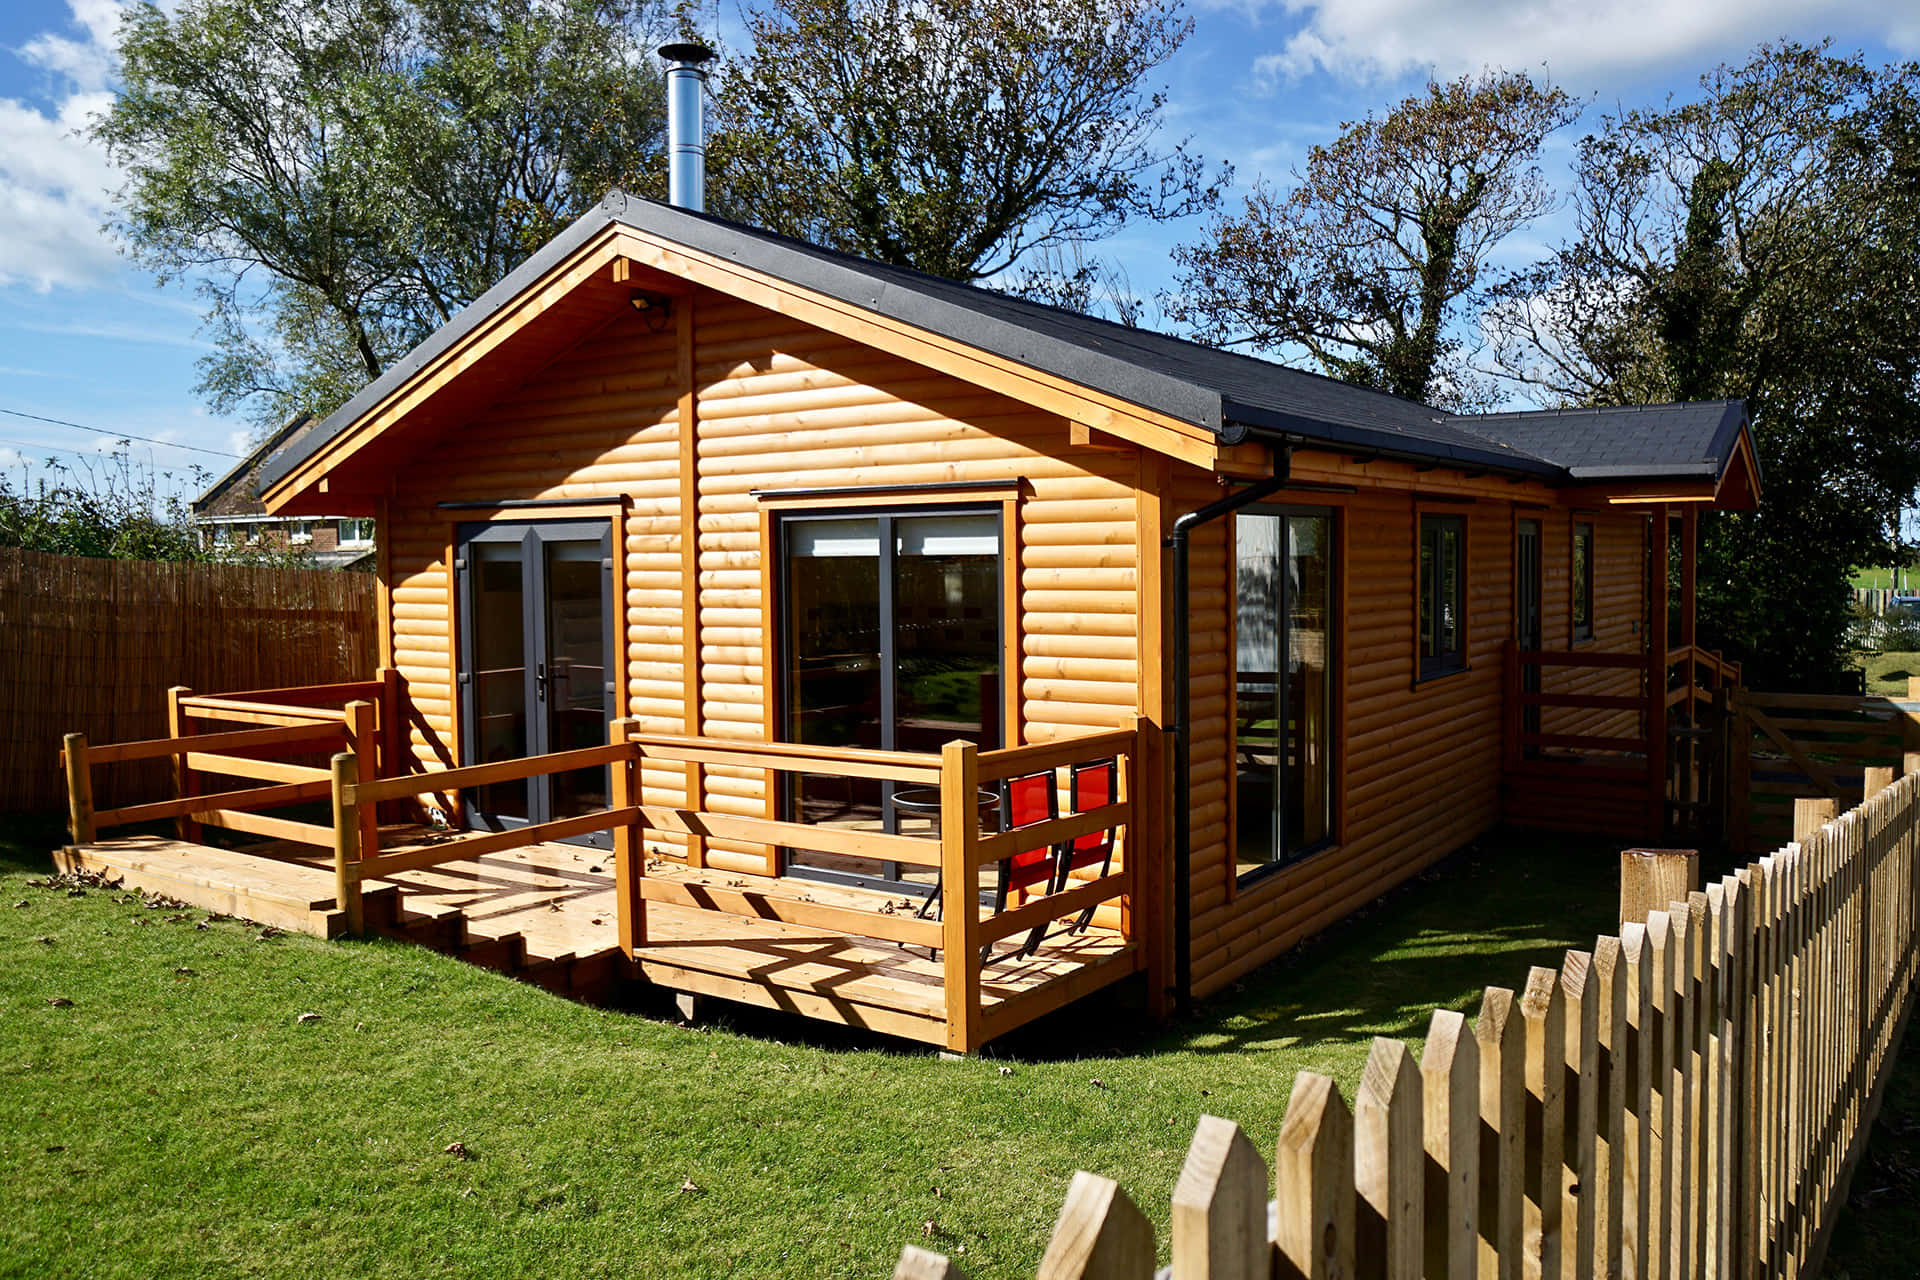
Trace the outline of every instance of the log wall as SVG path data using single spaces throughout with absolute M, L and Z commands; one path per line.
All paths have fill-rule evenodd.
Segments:
M 629 708 L 645 732 L 691 732 L 737 740 L 776 736 L 768 659 L 769 522 L 754 489 L 1019 482 L 1018 540 L 1008 564 L 1018 603 L 1018 623 L 1007 627 L 1019 675 L 1017 720 L 1008 742 L 1044 740 L 1127 724 L 1138 702 L 1136 498 L 1140 459 L 1131 449 L 1072 445 L 1066 420 L 711 291 L 677 305 L 692 325 L 655 330 L 638 313 L 619 314 L 470 424 L 403 467 L 389 505 L 394 660 L 407 680 L 416 713 L 412 746 L 422 765 L 454 760 L 458 733 L 453 685 L 453 585 L 446 560 L 460 514 L 438 509 L 440 503 L 536 498 L 584 500 L 626 495 L 624 644 Z M 704 802 L 716 812 L 765 816 L 768 779 L 759 771 L 715 767 L 704 778 Z M 642 783 L 651 803 L 685 804 L 686 771 L 652 765 Z M 771 870 L 762 849 L 720 846 L 704 851 L 709 865 L 747 873 Z M 691 681 L 683 663 L 690 622 L 698 625 L 699 674 Z M 681 424 L 682 403 L 694 408 L 696 465 L 689 465 Z M 682 493 L 697 494 L 697 527 L 689 531 Z M 690 571 L 698 597 L 697 618 L 683 609 Z M 677 857 L 681 847 L 662 834 L 653 850 Z
M 1205 995 L 1313 935 L 1501 821 L 1502 649 L 1513 634 L 1514 537 L 1521 517 L 1542 521 L 1544 643 L 1551 649 L 1571 644 L 1571 525 L 1576 518 L 1596 524 L 1594 637 L 1575 648 L 1636 653 L 1644 646 L 1642 517 L 1603 508 L 1575 513 L 1550 489 L 1377 462 L 1362 464 L 1326 455 L 1296 454 L 1293 474 L 1307 483 L 1350 486 L 1355 492 L 1287 491 L 1274 501 L 1335 508 L 1339 550 L 1334 846 L 1243 887 L 1235 882 L 1230 647 L 1223 642 L 1231 585 L 1225 533 L 1194 541 L 1195 655 L 1194 681 L 1192 901 L 1192 960 L 1196 994 Z M 1415 606 L 1418 518 L 1428 512 L 1462 516 L 1467 531 L 1467 670 L 1424 681 L 1416 680 Z M 1176 473 L 1176 510 L 1189 510 L 1218 493 L 1213 478 L 1195 470 Z M 1584 692 L 1632 692 L 1611 684 L 1635 673 L 1580 672 L 1568 684 Z M 1566 732 L 1607 733 L 1618 712 L 1577 713 Z
M 1140 642 L 1139 620 L 1160 615 L 1160 575 L 1141 572 L 1140 546 L 1157 545 L 1160 525 L 1224 492 L 1213 473 L 1157 461 L 1102 436 L 1075 436 L 1065 419 L 710 290 L 679 300 L 668 323 L 623 310 L 448 438 L 397 466 L 384 528 L 393 656 L 411 694 L 413 753 L 426 768 L 457 761 L 451 547 L 459 514 L 440 503 L 623 497 L 625 706 L 643 730 L 749 740 L 779 735 L 770 698 L 770 512 L 753 490 L 1016 481 L 1020 486 L 1008 662 L 1019 674 L 1010 744 L 1121 726 L 1168 687 L 1163 636 Z M 1512 634 L 1513 529 L 1519 514 L 1542 518 L 1547 644 L 1567 643 L 1571 508 L 1543 486 L 1301 453 L 1295 477 L 1344 491 L 1283 493 L 1278 500 L 1338 508 L 1336 846 L 1249 887 L 1234 882 L 1230 522 L 1203 526 L 1193 541 L 1192 956 L 1201 995 L 1262 963 L 1475 837 L 1500 819 L 1501 648 Z M 1414 681 L 1414 539 L 1421 510 L 1463 515 L 1468 525 L 1468 670 L 1424 683 Z M 1596 647 L 1640 645 L 1641 518 L 1597 511 Z M 770 782 L 764 772 L 714 767 L 701 778 L 699 801 L 715 812 L 765 816 Z M 687 805 L 690 770 L 650 764 L 641 782 L 648 803 Z M 720 843 L 695 855 L 724 871 L 772 871 L 765 849 Z M 682 858 L 688 849 L 661 833 L 649 851 Z M 697 671 L 684 665 L 690 638 L 698 647 Z

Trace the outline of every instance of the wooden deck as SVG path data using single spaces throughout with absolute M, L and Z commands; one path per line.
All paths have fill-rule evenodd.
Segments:
M 371 930 L 408 939 L 573 996 L 601 999 L 623 980 L 642 979 L 668 989 L 718 997 L 935 1044 L 947 1042 L 943 957 L 929 950 L 792 923 L 657 901 L 647 905 L 647 940 L 630 960 L 619 949 L 612 855 L 568 844 L 544 843 L 391 875 L 364 891 L 366 920 Z M 55 856 L 62 869 L 98 871 L 211 910 L 322 937 L 342 936 L 347 922 L 336 902 L 333 862 L 309 847 L 273 842 L 244 853 L 150 835 L 70 845 Z M 981 978 L 981 1030 L 989 1040 L 1137 971 L 1142 953 L 1114 931 L 1096 926 L 1081 934 L 1049 939 L 1032 957 L 1019 957 L 1012 942 L 996 945 Z M 689 900 L 724 896 L 740 902 L 794 901 L 886 911 L 886 896 L 859 890 L 654 864 L 648 876 L 681 885 Z M 414 831 L 382 832 L 388 848 L 405 848 Z M 910 913 L 911 904 L 895 898 L 891 909 Z

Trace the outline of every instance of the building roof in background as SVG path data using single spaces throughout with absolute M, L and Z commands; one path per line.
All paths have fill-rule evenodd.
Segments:
M 311 414 L 301 413 L 291 418 L 212 484 L 191 505 L 194 517 L 231 516 L 266 514 L 259 495 L 264 483 L 261 477 L 262 469 L 268 460 L 315 424 Z

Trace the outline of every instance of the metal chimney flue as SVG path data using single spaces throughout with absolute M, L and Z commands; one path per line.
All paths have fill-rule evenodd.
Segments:
M 686 42 L 663 45 L 656 51 L 667 62 L 666 90 L 668 117 L 669 205 L 698 212 L 704 212 L 705 160 L 703 115 L 707 65 L 716 55 L 713 50 L 699 43 Z

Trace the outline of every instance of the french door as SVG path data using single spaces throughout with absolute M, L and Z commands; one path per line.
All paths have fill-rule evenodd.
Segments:
M 780 699 L 785 739 L 790 742 L 936 754 L 945 742 L 963 738 L 989 750 L 1001 745 L 1001 517 L 996 510 L 919 508 L 891 512 L 790 515 L 780 521 L 783 636 Z M 783 800 L 788 816 L 805 822 L 892 832 L 926 830 L 938 808 L 938 788 L 898 786 L 880 780 L 793 775 Z M 791 875 L 900 888 L 932 873 L 891 863 L 791 849 L 785 859 Z
M 615 701 L 611 527 L 603 520 L 471 524 L 460 528 L 455 567 L 461 612 L 459 674 L 463 761 L 473 765 L 605 744 Z M 605 766 L 483 786 L 468 792 L 467 815 L 473 827 L 496 830 L 545 822 L 604 809 L 609 801 L 609 774 Z M 577 837 L 575 843 L 608 849 L 612 834 L 604 831 Z

